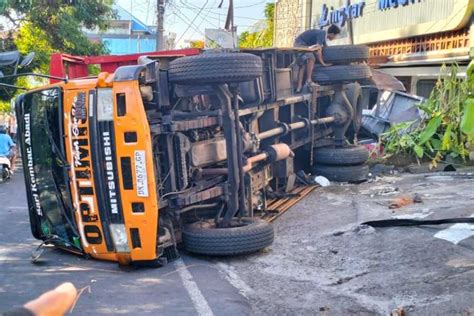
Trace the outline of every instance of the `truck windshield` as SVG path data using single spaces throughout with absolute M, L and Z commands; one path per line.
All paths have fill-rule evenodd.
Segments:
M 24 100 L 25 118 L 25 143 L 27 155 L 30 184 L 36 211 L 39 221 L 40 229 L 44 239 L 49 239 L 54 243 L 67 247 L 80 248 L 78 234 L 73 218 L 73 211 L 67 170 L 68 166 L 64 158 L 63 123 L 61 112 L 61 91 L 57 88 L 34 92 L 26 95 Z

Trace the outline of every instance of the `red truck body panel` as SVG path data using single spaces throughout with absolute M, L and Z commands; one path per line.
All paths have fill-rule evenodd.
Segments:
M 125 55 L 113 55 L 91 56 L 77 56 L 66 54 L 56 53 L 51 55 L 50 68 L 50 76 L 67 77 L 70 79 L 85 77 L 90 76 L 89 69 L 89 65 L 95 65 L 99 67 L 101 72 L 106 72 L 113 73 L 118 67 L 126 65 L 135 65 L 140 56 L 185 56 L 196 55 L 200 53 L 200 49 L 192 48 L 187 49 L 173 50 L 154 52 L 150 52 Z M 54 83 L 59 81 L 51 78 L 50 82 Z

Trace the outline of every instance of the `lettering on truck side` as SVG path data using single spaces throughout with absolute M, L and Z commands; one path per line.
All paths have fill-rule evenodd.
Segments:
M 30 181 L 30 189 L 32 194 L 34 206 L 36 211 L 37 215 L 43 216 L 39 196 L 34 168 L 33 154 L 31 144 L 31 126 L 30 113 L 26 113 L 24 116 L 25 126 L 25 140 L 27 159 L 27 164 Z
M 89 144 L 87 122 L 87 115 L 85 115 L 85 92 L 79 92 L 74 98 L 71 110 L 71 116 L 72 122 L 71 126 L 73 167 L 76 181 L 77 193 L 79 201 L 79 208 L 84 222 L 92 222 L 97 221 L 98 217 L 95 209 L 94 198 L 93 180 L 91 175 L 90 164 Z
M 115 173 L 112 155 L 113 154 L 111 144 L 111 137 L 109 131 L 102 132 L 102 137 L 106 170 L 107 180 L 107 184 L 110 202 L 111 212 L 113 214 L 118 214 L 118 204 L 116 187 L 115 182 Z

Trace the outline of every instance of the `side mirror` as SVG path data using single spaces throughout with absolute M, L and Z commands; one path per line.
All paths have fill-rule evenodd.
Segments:
M 35 56 L 35 54 L 34 52 L 30 52 L 30 53 L 26 55 L 20 63 L 20 64 L 21 67 L 25 67 L 29 65 L 33 60 Z

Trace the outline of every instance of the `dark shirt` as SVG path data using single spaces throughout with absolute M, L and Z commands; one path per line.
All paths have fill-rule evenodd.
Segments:
M 311 29 L 306 31 L 305 31 L 298 36 L 295 40 L 294 44 L 296 45 L 294 46 L 306 46 L 319 45 L 326 46 L 326 31 L 322 30 L 315 29 Z

